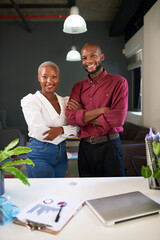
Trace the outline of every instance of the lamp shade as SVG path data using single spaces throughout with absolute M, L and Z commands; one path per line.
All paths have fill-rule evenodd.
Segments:
M 63 32 L 71 34 L 78 34 L 83 33 L 87 31 L 86 23 L 84 19 L 79 15 L 79 11 L 78 7 L 74 6 L 73 6 L 70 11 L 70 16 L 67 17 L 64 22 L 63 28 Z
M 79 52 L 77 51 L 75 46 L 72 46 L 71 50 L 72 48 L 72 50 L 68 52 L 67 57 L 66 55 L 66 60 L 69 61 L 81 61 L 81 57 Z

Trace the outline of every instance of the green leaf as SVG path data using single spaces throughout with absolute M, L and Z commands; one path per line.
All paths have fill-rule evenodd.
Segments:
M 154 157 L 151 159 L 152 165 L 155 161 L 155 158 Z
M 10 148 L 13 148 L 19 141 L 19 139 L 16 139 L 10 143 L 4 150 L 0 152 L 0 162 L 1 162 L 6 159 L 9 158 L 11 158 L 11 156 L 16 155 L 25 154 L 32 151 L 29 147 L 19 146 L 13 149 Z
M 145 178 L 149 178 L 152 174 L 152 172 L 149 166 L 148 165 L 146 166 L 142 166 L 141 171 L 141 175 Z
M 160 158 L 158 158 L 158 166 L 160 169 Z
M 0 154 L 0 162 L 2 162 L 4 160 L 8 158 L 8 156 L 3 150 Z
M 154 152 L 156 156 L 160 153 L 160 142 L 152 142 L 153 149 L 153 153 Z
M 27 177 L 18 169 L 14 167 L 7 167 L 5 168 L 4 166 L 3 170 L 9 172 L 14 175 L 22 181 L 25 185 L 30 186 L 30 182 L 29 184 Z
M 8 144 L 6 148 L 5 147 L 4 151 L 7 151 L 11 149 L 17 145 L 19 141 L 18 137 L 17 139 L 13 140 L 12 142 Z
M 4 166 L 0 167 L 3 169 L 5 166 L 5 168 L 9 166 L 20 165 L 22 164 L 33 165 L 34 168 L 35 165 L 32 160 L 31 160 L 27 158 L 27 159 L 24 160 L 22 159 L 17 160 L 13 161 L 9 161 L 2 165 Z
M 159 179 L 160 177 L 160 168 L 158 168 L 154 171 L 153 176 L 155 179 Z
M 7 154 L 11 155 L 9 156 L 24 154 L 32 151 L 30 148 L 26 147 L 19 146 L 7 152 Z
M 33 151 L 29 148 L 27 147 L 23 147 L 19 146 L 16 148 L 6 152 L 4 150 L 0 155 L 0 162 L 8 158 L 11 158 L 11 156 L 23 154 Z

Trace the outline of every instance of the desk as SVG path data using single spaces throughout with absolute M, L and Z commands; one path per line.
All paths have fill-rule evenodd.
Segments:
M 6 191 L 5 195 L 10 196 L 13 204 L 18 205 L 21 209 L 36 200 L 48 194 L 54 194 L 61 195 L 73 198 L 78 198 L 86 200 L 89 199 L 102 197 L 124 193 L 138 190 L 145 194 L 160 204 L 160 191 L 156 190 L 150 190 L 148 186 L 148 180 L 144 179 L 141 177 L 123 177 L 121 178 L 74 178 L 52 179 L 29 179 L 31 187 L 24 186 L 18 179 L 5 179 L 5 185 Z M 86 204 L 75 217 L 70 220 L 70 221 L 58 235 L 53 235 L 37 231 L 30 232 L 27 228 L 14 224 L 11 222 L 5 226 L 0 226 L 0 240 L 7 240 L 47 240 L 55 239 L 58 240 L 91 240 L 131 240 L 160 240 L 160 216 L 158 215 L 146 217 L 122 223 L 109 227 L 105 227 L 88 207 Z

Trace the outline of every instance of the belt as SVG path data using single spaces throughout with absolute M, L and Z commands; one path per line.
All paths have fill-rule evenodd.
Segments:
M 113 140 L 119 137 L 119 133 L 110 133 L 112 134 L 107 134 L 103 136 L 97 137 L 91 137 L 83 138 L 83 140 L 91 144 L 95 144 L 100 143 L 107 142 L 111 140 Z

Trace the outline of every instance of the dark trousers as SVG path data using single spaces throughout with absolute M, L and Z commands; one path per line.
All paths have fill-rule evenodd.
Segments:
M 120 138 L 118 137 L 117 139 L 111 140 L 107 142 L 95 144 L 91 144 L 81 139 L 79 147 L 78 160 L 78 165 L 79 173 L 80 177 L 113 177 L 124 176 L 125 174 L 125 170 L 123 157 L 123 153 L 121 145 Z

